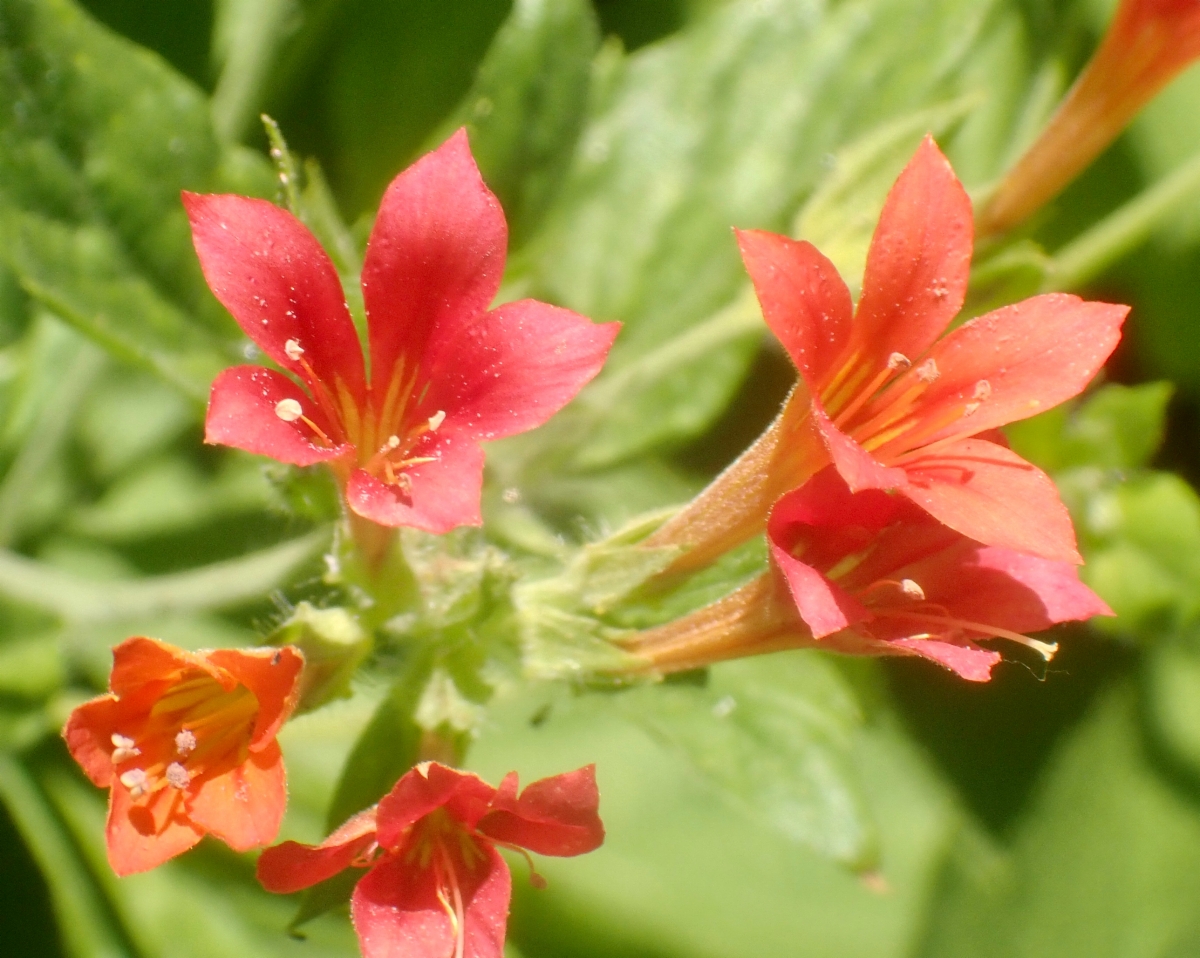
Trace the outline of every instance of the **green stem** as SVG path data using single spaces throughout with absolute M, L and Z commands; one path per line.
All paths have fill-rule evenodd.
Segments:
M 1053 291 L 1079 289 L 1120 258 L 1146 241 L 1161 221 L 1178 211 L 1180 206 L 1200 191 L 1200 153 L 1055 253 L 1042 291 Z
M 0 596 L 50 612 L 70 621 L 95 621 L 227 607 L 260 598 L 287 581 L 288 577 L 328 545 L 329 531 L 322 529 L 303 537 L 235 559 L 187 571 L 142 579 L 110 582 L 86 579 L 6 550 L 0 550 Z

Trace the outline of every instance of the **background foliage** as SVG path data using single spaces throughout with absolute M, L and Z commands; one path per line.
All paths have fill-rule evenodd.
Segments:
M 567 568 L 602 600 L 620 528 L 634 515 L 680 502 L 758 434 L 791 382 L 785 357 L 763 332 L 729 226 L 785 230 L 815 241 L 855 283 L 883 194 L 922 134 L 933 129 L 970 190 L 982 190 L 1030 140 L 1102 31 L 1110 6 L 1100 0 L 340 0 L 0 0 L 0 899 L 0 938 L 9 954 L 75 957 L 354 955 L 353 935 L 337 909 L 286 935 L 296 903 L 258 890 L 250 863 L 213 842 L 149 875 L 116 881 L 103 861 L 103 797 L 74 770 L 56 734 L 69 708 L 104 685 L 111 643 L 140 632 L 192 647 L 258 642 L 305 599 L 323 603 L 332 496 L 322 479 L 200 444 L 203 401 L 214 371 L 254 351 L 204 287 L 178 200 L 179 189 L 280 196 L 257 115 L 269 111 L 305 162 L 304 212 L 348 279 L 357 271 L 374 204 L 393 174 L 462 123 L 513 228 L 504 297 L 535 295 L 626 326 L 605 374 L 547 428 L 489 449 L 487 535 L 455 537 L 452 568 L 409 560 L 455 600 L 393 628 L 355 683 L 354 695 L 293 721 L 282 735 L 292 791 L 284 837 L 313 840 L 404 766 L 394 730 L 415 701 L 474 741 L 468 764 L 493 779 L 517 767 L 525 780 L 597 761 L 609 840 L 580 861 L 546 863 L 549 891 L 518 888 L 511 928 L 513 954 L 679 956 L 1187 956 L 1200 947 L 1200 504 L 1191 484 L 1200 477 L 1199 197 L 1180 186 L 1132 231 L 1107 218 L 1200 159 L 1200 73 L 1185 73 L 1014 246 L 980 253 L 972 304 L 1061 287 L 1135 305 L 1127 337 L 1102 386 L 1081 402 L 1011 430 L 1013 445 L 1053 473 L 1074 513 L 1088 561 L 1085 575 L 1119 617 L 1058 635 L 1064 650 L 1048 670 L 1006 663 L 989 686 L 969 686 L 923 663 L 842 661 L 807 652 L 730 664 L 665 687 L 581 694 L 528 677 L 580 609 L 554 603 L 553 584 L 503 604 L 504 552 L 525 571 Z M 754 544 L 678 600 L 695 604 L 762 566 Z M 385 680 L 436 646 L 442 695 Z M 522 674 L 495 638 L 537 607 Z

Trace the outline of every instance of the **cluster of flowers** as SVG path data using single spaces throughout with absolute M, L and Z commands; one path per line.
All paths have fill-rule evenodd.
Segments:
M 302 383 L 262 366 L 241 366 L 226 371 L 213 383 L 205 438 L 298 465 L 329 464 L 354 515 L 382 529 L 404 525 L 436 533 L 479 523 L 483 459 L 480 443 L 541 425 L 599 371 L 618 329 L 530 299 L 487 310 L 500 288 L 508 231 L 498 200 L 485 187 L 462 132 L 395 178 L 383 200 L 370 240 L 361 282 L 369 326 L 370 380 L 336 270 L 312 234 L 294 216 L 270 203 L 233 195 L 183 195 L 201 265 L 214 293 L 263 352 Z M 211 834 L 241 852 L 274 842 L 287 804 L 285 771 L 276 735 L 300 702 L 304 659 L 296 647 L 190 652 L 141 636 L 116 646 L 109 692 L 76 708 L 63 731 L 67 746 L 93 783 L 110 791 L 106 838 L 109 863 L 119 876 L 154 868 Z M 314 885 L 347 868 L 366 869 L 351 898 L 352 918 L 366 958 L 502 958 L 511 887 L 510 872 L 497 847 L 566 857 L 592 851 L 604 840 L 593 767 L 536 781 L 519 792 L 515 772 L 493 788 L 475 775 L 425 761 L 406 773 L 377 805 L 358 813 L 315 848 L 288 841 L 261 854 L 257 872 L 264 887 L 281 894 Z
M 986 681 L 1001 655 L 978 642 L 1001 637 L 1053 656 L 1055 647 L 1026 634 L 1110 611 L 1078 578 L 1075 532 L 1050 478 L 1008 449 L 997 427 L 1051 408 L 1081 391 L 1113 352 L 1127 308 L 1056 294 L 1038 296 L 970 320 L 946 333 L 964 304 L 975 232 L 970 200 L 932 139 L 926 139 L 891 190 L 871 244 L 858 305 L 831 263 L 810 244 L 755 230 L 736 235 L 766 321 L 798 369 L 798 384 L 763 437 L 646 542 L 682 548 L 667 577 L 695 571 L 765 529 L 770 571 L 717 603 L 623 641 L 641 671 L 658 674 L 799 646 L 853 655 L 921 655 L 971 681 Z M 397 177 L 382 199 L 361 277 L 368 327 L 369 369 L 335 269 L 313 235 L 291 214 L 263 201 L 236 196 L 183 196 L 208 284 L 254 343 L 283 371 L 244 365 L 223 372 L 213 385 L 205 438 L 299 466 L 328 465 L 360 530 L 408 526 L 437 534 L 479 523 L 484 454 L 479 443 L 539 427 L 598 373 L 619 329 L 531 299 L 488 310 L 500 287 L 508 229 L 461 132 Z M 119 876 L 156 867 L 211 834 L 239 852 L 269 845 L 279 833 L 288 794 L 277 733 L 299 704 L 305 659 L 294 646 L 194 653 L 139 636 L 116 647 L 109 692 L 76 708 L 63 731 L 67 746 L 93 783 L 109 790 L 108 859 Z M 366 958 L 501 958 L 512 879 L 498 848 L 569 857 L 597 849 L 604 837 L 593 767 L 540 780 L 519 791 L 515 772 L 496 786 L 437 762 L 423 762 L 317 846 L 284 842 L 259 857 L 258 878 L 271 892 L 292 893 L 353 867 L 364 871 L 351 899 L 352 918 Z M 981 210 L 984 230 L 1006 230 L 1062 187 L 1071 143 L 1076 168 L 1096 153 L 1148 97 L 1200 51 L 1200 4 L 1187 0 L 1124 0 L 1109 37 L 1042 137 Z

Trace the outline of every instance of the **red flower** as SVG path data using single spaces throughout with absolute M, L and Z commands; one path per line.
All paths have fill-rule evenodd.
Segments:
M 1013 228 L 1054 197 L 1115 139 L 1141 108 L 1200 54 L 1200 0 L 1122 0 L 1102 43 L 1037 140 L 1009 172 L 986 205 L 979 219 L 980 234 L 991 235 Z
M 932 139 L 927 137 L 889 194 L 871 244 L 857 309 L 832 263 L 808 243 L 760 231 L 738 232 L 739 244 L 767 322 L 797 366 L 801 380 L 772 429 L 650 542 L 695 545 L 682 564 L 698 565 L 760 530 L 773 501 L 833 461 L 852 490 L 887 489 L 902 493 L 945 524 L 974 540 L 1059 561 L 1080 562 L 1070 519 L 1050 478 L 986 434 L 999 426 L 1047 410 L 1080 392 L 1115 348 L 1128 307 L 1089 302 L 1064 294 L 1041 295 L 981 316 L 942 336 L 964 302 L 973 245 L 970 200 Z
M 852 493 L 834 468 L 830 468 L 780 499 L 770 515 L 768 534 L 773 571 L 718 602 L 680 620 L 639 635 L 627 645 L 659 671 L 678 671 L 725 659 L 807 646 L 858 655 L 917 655 L 933 660 L 971 681 L 987 681 L 1000 654 L 976 645 L 978 639 L 1005 638 L 1033 648 L 1049 660 L 1057 648 L 1025 636 L 1056 623 L 1112 614 L 1104 602 L 1078 580 L 1076 567 L 974 542 L 943 525 L 906 500 L 874 489 Z
M 257 877 L 268 890 L 286 894 L 318 883 L 351 866 L 370 869 L 356 886 L 352 899 L 352 917 L 364 958 L 502 958 L 512 876 L 495 846 L 558 856 L 574 856 L 594 850 L 604 841 L 593 766 L 533 782 L 518 795 L 517 773 L 508 774 L 497 790 L 474 775 L 434 763 L 425 763 L 406 773 L 376 807 L 357 814 L 317 847 L 288 841 L 261 854 Z
M 487 310 L 498 291 L 505 260 L 507 229 L 500 204 L 482 182 L 463 131 L 396 177 L 385 194 L 368 245 L 361 283 L 369 325 L 370 381 L 365 374 L 362 350 L 334 267 L 311 233 L 293 216 L 268 202 L 232 195 L 183 195 L 201 265 L 213 292 L 265 354 L 300 381 L 258 365 L 229 368 L 214 381 L 207 419 L 205 441 L 234 446 L 299 466 L 327 462 L 339 478 L 352 511 L 384 526 L 408 525 L 439 534 L 460 525 L 479 525 L 483 454 L 478 442 L 512 435 L 541 425 L 600 370 L 619 324 L 596 325 L 574 313 L 529 299 Z
M 276 836 L 286 804 L 285 770 L 276 734 L 295 706 L 303 657 L 291 647 L 245 650 L 226 649 L 191 653 L 151 638 L 132 637 L 115 648 L 109 692 L 75 708 L 62 731 L 70 752 L 96 786 L 111 789 L 106 837 L 109 862 L 119 876 L 150 869 L 192 847 L 208 832 L 240 852 L 269 843 Z

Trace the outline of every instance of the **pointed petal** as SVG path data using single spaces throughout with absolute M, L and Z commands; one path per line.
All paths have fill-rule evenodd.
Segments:
M 303 654 L 293 646 L 283 646 L 276 648 L 239 649 L 219 649 L 208 653 L 209 660 L 217 666 L 226 670 L 253 693 L 258 702 L 258 711 L 250 744 L 251 750 L 274 738 L 297 704 L 299 692 L 299 677 L 304 665 Z
M 954 672 L 967 681 L 986 682 L 990 680 L 992 667 L 1002 659 L 999 653 L 972 645 L 961 645 L 935 640 L 909 638 L 889 640 L 887 645 L 930 660 Z
M 810 243 L 759 230 L 735 231 L 744 264 L 750 276 L 766 322 L 810 386 L 819 382 L 841 353 L 850 335 L 853 307 L 850 293 L 833 264 Z
M 261 854 L 256 867 L 256 875 L 260 883 L 269 891 L 281 894 L 291 893 L 321 882 L 350 866 L 375 843 L 375 809 L 371 808 L 355 815 L 316 847 L 288 841 L 267 849 Z
M 364 958 L 424 958 L 455 955 L 455 935 L 449 916 L 439 900 L 432 868 L 422 869 L 404 862 L 400 855 L 389 855 L 376 864 L 357 885 L 351 901 L 351 915 Z M 483 859 L 475 862 L 475 869 L 455 868 L 464 907 L 464 958 L 503 958 L 503 948 L 512 880 L 506 864 L 493 847 L 484 845 L 479 848 Z
M 941 522 L 975 541 L 1060 562 L 1081 563 L 1069 514 L 1060 499 L 1054 483 L 1046 474 L 1004 447 L 979 439 L 964 439 L 905 461 L 906 482 L 900 491 Z
M 931 137 L 926 137 L 888 195 L 869 249 L 861 296 L 855 318 L 853 338 L 870 369 L 881 369 L 894 351 L 914 361 L 928 349 L 962 307 L 968 280 L 973 240 L 972 208 L 968 196 Z
M 361 280 L 369 324 L 372 382 L 379 395 L 385 394 L 401 357 L 407 357 L 409 373 L 423 358 L 428 346 L 455 332 L 487 309 L 499 289 L 506 253 L 507 229 L 500 204 L 485 186 L 469 149 L 466 133 L 462 128 L 443 145 L 395 177 L 384 196 L 369 241 Z
M 188 814 L 194 823 L 223 841 L 236 851 L 244 851 L 269 844 L 277 836 L 287 800 L 286 777 L 281 751 L 277 743 L 273 741 L 259 751 L 249 753 L 245 761 L 228 772 L 201 781 L 193 790 L 189 790 L 187 801 Z
M 393 847 L 398 844 L 404 830 L 421 818 L 439 808 L 454 804 L 448 810 L 455 819 L 472 828 L 486 811 L 497 790 L 474 774 L 453 769 L 435 762 L 419 765 L 405 774 L 379 803 L 377 814 L 379 841 L 383 847 Z
M 603 844 L 604 829 L 598 814 L 599 794 L 595 780 L 595 765 L 589 765 L 575 771 L 542 779 L 530 784 L 518 797 L 516 793 L 517 782 L 515 773 L 505 777 L 492 803 L 492 810 L 479 822 L 478 830 L 490 837 L 546 855 L 572 856 L 589 852 Z
M 266 201 L 234 195 L 201 195 L 183 192 L 183 200 L 191 225 L 195 247 L 206 279 L 213 292 L 247 334 L 276 363 L 307 381 L 311 379 L 302 362 L 287 355 L 286 343 L 293 339 L 303 350 L 302 358 L 332 393 L 340 381 L 357 401 L 364 395 L 364 369 L 361 345 L 346 306 L 340 280 L 329 258 L 309 230 L 291 214 Z
M 112 755 L 114 748 L 112 737 L 114 733 L 120 733 L 120 706 L 115 696 L 108 694 L 95 698 L 76 707 L 71 713 L 64 727 L 62 734 L 68 749 L 93 784 L 103 788 L 109 787 L 114 777 Z
M 305 416 L 335 442 L 339 433 L 315 402 L 295 383 L 282 374 L 262 367 L 241 366 L 223 370 L 213 383 L 207 414 L 205 442 L 226 445 L 295 465 L 304 466 L 339 458 L 354 449 L 349 443 L 328 447 L 321 444 L 312 429 L 301 420 L 285 421 L 276 414 L 277 405 L 285 399 L 298 403 Z
M 974 411 L 924 441 L 931 442 L 954 435 L 972 435 L 1048 410 L 1082 391 L 1108 358 L 1119 341 L 1121 326 L 1129 307 L 1086 301 L 1067 294 L 1046 294 L 974 318 L 936 344 L 929 353 L 940 373 L 921 398 L 921 416 L 933 421 L 946 412 L 975 403 Z M 912 369 L 904 375 L 916 383 Z
M 617 323 L 595 324 L 581 315 L 534 300 L 522 300 L 479 315 L 473 322 L 461 324 L 446 338 L 428 370 L 429 393 L 422 407 L 430 416 L 440 410 L 446 413 L 442 429 L 475 439 L 497 439 L 538 427 L 564 406 L 599 372 L 621 325 Z
M 816 569 L 800 561 L 772 541 L 770 550 L 773 563 L 783 575 L 798 612 L 816 640 L 823 638 L 871 618 L 871 614 L 863 605 Z
M 180 793 L 172 789 L 158 791 L 147 803 L 135 804 L 129 795 L 129 790 L 115 781 L 110 794 L 106 836 L 107 857 L 114 872 L 121 877 L 153 868 L 186 851 L 199 842 L 203 832 L 184 815 Z
M 184 671 L 198 670 L 209 674 L 226 689 L 232 689 L 236 684 L 236 680 L 212 664 L 203 656 L 192 653 L 156 639 L 136 635 L 113 647 L 113 668 L 110 675 L 110 689 L 120 697 L 139 694 L 148 682 L 175 682 Z
M 358 515 L 384 526 L 408 526 L 437 534 L 445 533 L 456 527 L 481 525 L 480 500 L 483 476 L 484 452 L 474 441 L 449 434 L 438 433 L 429 446 L 419 446 L 414 453 L 419 456 L 436 456 L 435 461 L 419 464 L 406 471 L 411 481 L 411 495 L 406 495 L 397 487 L 389 486 L 362 470 L 354 470 L 346 488 L 347 502 Z
M 1080 581 L 1076 566 L 1063 562 L 1054 562 L 1001 548 L 972 545 L 968 552 L 955 558 L 955 568 L 943 574 L 923 575 L 919 565 L 911 574 L 924 586 L 928 601 L 947 608 L 952 616 L 967 621 L 997 624 L 1010 631 L 1025 633 L 1040 631 L 1060 622 L 1085 620 L 1097 615 L 1112 615 L 1111 611 L 1102 599 Z
M 904 470 L 883 465 L 852 438 L 836 427 L 824 411 L 819 400 L 814 397 L 812 417 L 836 468 L 852 492 L 868 489 L 892 490 L 903 486 L 906 481 Z

